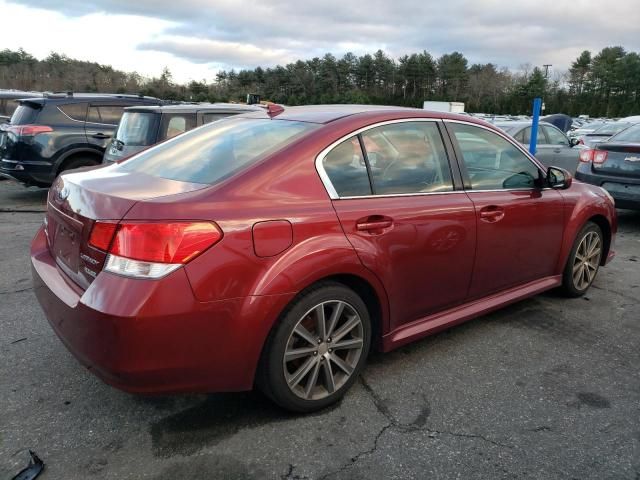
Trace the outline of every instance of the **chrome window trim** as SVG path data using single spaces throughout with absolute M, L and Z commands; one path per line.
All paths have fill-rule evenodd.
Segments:
M 83 123 L 85 123 L 85 121 L 78 120 L 74 118 L 73 118 L 64 112 L 60 107 L 66 105 L 70 105 L 68 104 L 64 104 L 62 105 L 56 105 L 56 107 L 59 111 L 61 113 L 65 116 L 70 120 L 74 122 Z M 84 114 L 87 115 L 87 113 Z M 80 103 L 82 102 L 77 102 Z
M 350 138 L 358 135 L 363 132 L 382 126 L 394 124 L 416 122 L 441 122 L 440 118 L 404 118 L 384 121 L 362 127 L 341 137 L 322 150 L 317 156 L 315 162 L 315 167 L 326 190 L 332 200 L 370 198 L 379 198 L 401 196 L 431 195 L 438 194 L 461 192 L 453 189 L 453 182 L 451 191 L 443 192 L 422 192 L 397 194 L 372 195 L 340 197 L 333 186 L 331 181 L 322 164 L 325 158 L 336 146 Z M 443 141 L 443 146 L 446 152 L 446 146 Z M 449 163 L 452 160 L 448 159 Z

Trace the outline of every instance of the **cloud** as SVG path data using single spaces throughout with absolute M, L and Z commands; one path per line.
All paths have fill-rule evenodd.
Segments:
M 554 0 L 448 0 L 444 2 L 429 2 L 422 0 L 306 0 L 218 0 L 214 1 L 200 0 L 139 0 L 135 2 L 118 0 L 97 0 L 90 3 L 79 0 L 11 0 L 16 3 L 58 12 L 71 19 L 91 15 L 125 15 L 163 22 L 163 26 L 143 40 L 130 42 L 130 50 L 150 54 L 161 54 L 176 61 L 215 68 L 236 68 L 274 65 L 321 55 L 329 51 L 338 56 L 350 50 L 357 54 L 374 51 L 381 48 L 393 56 L 425 50 L 436 56 L 456 50 L 465 54 L 470 62 L 491 62 L 512 68 L 524 63 L 553 63 L 556 69 L 566 68 L 584 48 L 596 51 L 608 45 L 622 45 L 629 50 L 640 51 L 640 38 L 637 34 L 640 12 L 635 0 L 618 0 L 604 5 L 601 0 L 573 0 L 569 2 Z M 97 40 L 88 36 L 85 41 L 90 43 Z M 125 37 L 130 33 L 119 29 Z
M 138 49 L 171 53 L 177 57 L 184 58 L 195 63 L 211 63 L 227 67 L 254 67 L 258 65 L 272 65 L 290 62 L 295 60 L 286 50 L 282 49 L 263 48 L 252 44 L 235 42 L 211 40 L 202 40 L 186 37 L 171 37 L 140 43 Z

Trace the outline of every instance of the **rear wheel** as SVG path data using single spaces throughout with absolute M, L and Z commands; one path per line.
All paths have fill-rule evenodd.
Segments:
M 66 160 L 65 161 L 59 170 L 58 175 L 70 170 L 87 166 L 94 166 L 99 164 L 100 162 L 96 159 L 90 156 L 79 156 L 77 157 L 72 157 Z
M 599 268 L 604 249 L 603 234 L 599 226 L 592 222 L 588 222 L 577 235 L 563 274 L 563 283 L 562 288 L 565 294 L 571 297 L 578 297 L 583 295 L 589 289 L 595 278 Z
M 371 327 L 369 313 L 363 301 L 355 292 L 338 283 L 324 283 L 308 291 L 287 309 L 271 336 L 263 354 L 259 384 L 262 389 L 271 399 L 284 408 L 299 412 L 311 412 L 325 407 L 339 400 L 353 384 L 366 362 L 371 338 Z

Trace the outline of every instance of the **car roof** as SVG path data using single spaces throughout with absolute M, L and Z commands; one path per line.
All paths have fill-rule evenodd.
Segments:
M 154 101 L 160 103 L 160 99 L 154 97 L 126 94 L 115 94 L 93 93 L 76 93 L 72 92 L 62 93 L 53 93 L 45 92 L 41 97 L 24 99 L 32 103 L 36 103 L 44 105 L 45 103 L 59 101 L 66 103 L 70 103 L 83 102 L 89 100 L 110 100 L 114 101 L 121 100 L 125 100 L 129 102 L 143 102 L 148 103 Z
M 184 104 L 162 105 L 145 105 L 126 107 L 125 111 L 130 112 L 153 113 L 183 113 L 206 112 L 253 112 L 265 110 L 264 108 L 254 105 L 226 103 L 203 103 L 201 104 Z
M 0 89 L 0 99 L 18 99 L 34 97 L 41 97 L 44 95 L 39 92 L 32 92 L 16 90 L 12 90 Z
M 532 121 L 508 121 L 504 122 L 497 122 L 493 124 L 501 129 L 513 127 L 517 128 L 528 127 L 532 125 Z M 541 120 L 539 123 L 543 123 L 547 126 L 553 127 L 557 129 L 554 125 L 546 121 Z
M 400 117 L 437 118 L 456 119 L 462 121 L 486 125 L 486 122 L 469 116 L 429 111 L 424 109 L 379 105 L 308 105 L 290 107 L 282 106 L 283 111 L 270 116 L 268 109 L 263 109 L 263 111 L 249 114 L 242 114 L 241 117 L 254 118 L 273 118 L 279 120 L 299 121 L 313 123 L 326 124 L 350 116 L 377 116 L 382 113 L 391 114 L 396 114 Z

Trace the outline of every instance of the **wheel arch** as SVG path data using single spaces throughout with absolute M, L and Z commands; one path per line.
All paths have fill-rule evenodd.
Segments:
M 600 262 L 600 265 L 605 266 L 607 259 L 611 246 L 612 231 L 611 226 L 609 222 L 605 216 L 600 214 L 596 214 L 587 219 L 585 223 L 592 222 L 596 224 L 601 230 L 603 234 L 603 251 Z
M 61 155 L 58 159 L 56 163 L 56 175 L 59 175 L 64 169 L 65 165 L 67 165 L 75 159 L 83 157 L 94 157 L 98 165 L 102 159 L 102 153 L 98 150 L 87 148 L 77 148 L 68 151 Z
M 381 285 L 374 286 L 375 281 L 371 281 L 363 275 L 348 273 L 336 273 L 319 277 L 310 282 L 282 306 L 271 322 L 262 343 L 253 374 L 255 384 L 260 381 L 263 374 L 260 370 L 267 347 L 273 334 L 282 317 L 294 303 L 312 289 L 324 283 L 337 283 L 349 288 L 358 294 L 368 308 L 372 324 L 371 347 L 377 349 L 382 349 L 382 336 L 388 323 L 388 300 L 384 291 L 380 292 Z

